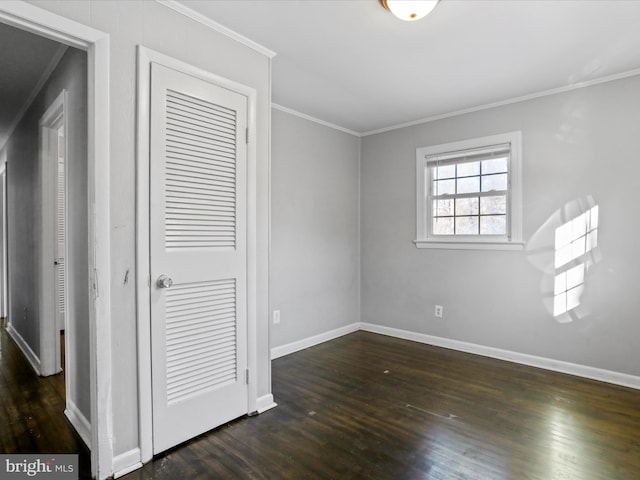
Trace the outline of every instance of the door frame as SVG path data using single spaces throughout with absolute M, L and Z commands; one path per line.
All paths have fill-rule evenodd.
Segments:
M 139 426 L 141 461 L 146 462 L 153 458 L 152 390 L 151 367 L 151 312 L 150 305 L 151 289 L 150 266 L 150 226 L 149 183 L 150 151 L 149 144 L 151 63 L 155 62 L 212 83 L 247 97 L 248 112 L 247 121 L 248 130 L 247 147 L 247 353 L 247 365 L 249 370 L 248 393 L 248 413 L 256 412 L 257 408 L 257 357 L 258 353 L 257 330 L 257 194 L 256 130 L 257 94 L 255 89 L 139 45 L 138 50 L 137 138 L 136 171 L 136 205 L 137 219 L 136 242 L 137 294 L 139 390 Z
M 59 331 L 57 321 L 57 314 L 50 316 L 44 312 L 56 312 L 56 298 L 57 288 L 50 288 L 57 283 L 54 263 L 56 255 L 55 241 L 57 242 L 55 217 L 57 213 L 58 201 L 56 194 L 57 174 L 57 152 L 53 152 L 51 138 L 53 134 L 57 135 L 56 125 L 61 121 L 64 129 L 65 155 L 67 151 L 67 131 L 66 90 L 62 90 L 49 106 L 39 120 L 40 140 L 40 156 L 39 160 L 41 176 L 41 208 L 42 216 L 40 220 L 40 226 L 41 242 L 39 278 L 40 288 L 39 311 L 40 339 L 40 375 L 47 376 L 61 372 Z M 65 344 L 69 343 L 67 323 L 67 297 L 65 288 L 65 331 Z M 66 403 L 69 406 L 68 395 L 72 375 L 65 375 L 66 394 L 67 398 Z M 74 360 L 71 356 L 68 361 L 73 371 Z M 66 263 L 64 267 L 66 280 Z M 66 234 L 66 220 L 64 228 Z M 58 145 L 56 141 L 56 151 Z
M 110 142 L 109 123 L 109 35 L 105 33 L 22 1 L 0 2 L 0 22 L 47 38 L 86 51 L 88 62 L 88 171 L 87 181 L 89 222 L 89 309 L 90 341 L 91 465 L 92 475 L 100 480 L 111 476 L 113 468 L 111 374 L 110 289 L 110 223 L 109 202 Z

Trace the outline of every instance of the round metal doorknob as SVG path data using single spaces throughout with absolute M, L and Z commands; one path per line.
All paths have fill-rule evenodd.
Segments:
M 173 281 L 169 276 L 163 274 L 158 277 L 156 284 L 159 288 L 168 288 L 172 286 L 173 285 Z

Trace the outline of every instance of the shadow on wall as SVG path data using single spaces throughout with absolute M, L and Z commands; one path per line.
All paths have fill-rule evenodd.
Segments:
M 602 258 L 598 244 L 599 210 L 592 197 L 574 200 L 552 214 L 548 220 L 533 234 L 526 247 L 527 259 L 544 273 L 541 285 L 541 294 L 544 305 L 558 323 L 566 323 L 581 319 L 589 315 L 590 311 L 581 301 L 587 279 L 588 270 Z

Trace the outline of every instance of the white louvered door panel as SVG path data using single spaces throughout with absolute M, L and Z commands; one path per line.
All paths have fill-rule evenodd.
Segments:
M 150 217 L 153 425 L 154 453 L 160 452 L 248 412 L 248 391 L 245 374 L 247 365 L 246 258 L 246 146 L 247 104 L 246 97 L 189 75 L 153 63 L 151 80 L 150 163 Z M 170 288 L 162 288 L 155 283 L 162 274 L 174 281 Z
M 56 250 L 55 254 L 56 298 L 56 323 L 59 330 L 63 330 L 65 327 L 65 264 L 65 144 L 64 127 L 62 124 L 57 130 L 57 144 L 56 197 Z

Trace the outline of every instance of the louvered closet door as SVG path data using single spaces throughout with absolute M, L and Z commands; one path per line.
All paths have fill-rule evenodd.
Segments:
M 153 415 L 154 452 L 158 453 L 248 412 L 248 391 L 245 375 L 247 363 L 246 276 L 246 97 L 183 73 L 152 63 L 151 108 L 150 219 Z M 173 283 L 168 287 L 159 285 L 157 279 L 169 277 Z
M 66 306 L 65 295 L 65 190 L 65 147 L 64 126 L 60 125 L 57 129 L 56 135 L 57 139 L 57 159 L 56 182 L 56 246 L 55 257 L 56 297 L 56 323 L 59 330 L 65 330 L 65 310 Z

